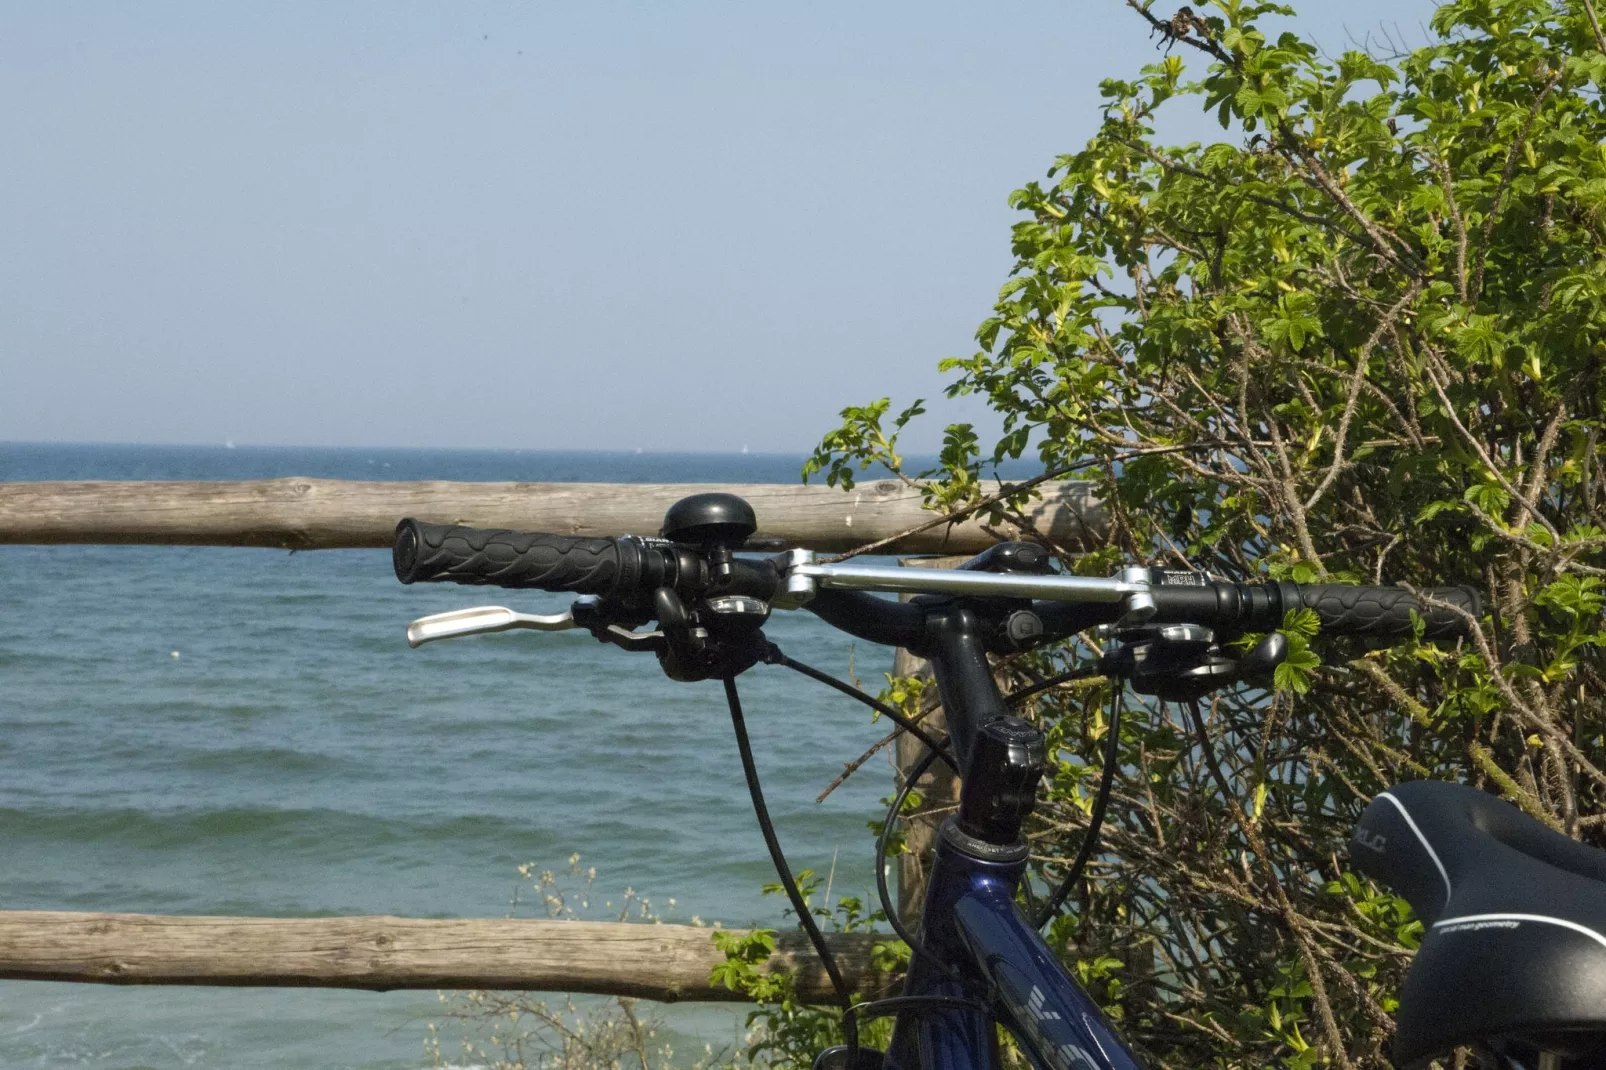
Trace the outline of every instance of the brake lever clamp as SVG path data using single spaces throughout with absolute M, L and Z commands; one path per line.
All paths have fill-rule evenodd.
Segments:
M 808 604 L 816 596 L 818 589 L 815 578 L 799 570 L 816 563 L 815 551 L 803 549 L 790 549 L 770 559 L 782 579 L 781 587 L 772 599 L 773 608 L 782 609 L 798 609 Z
M 771 607 L 760 599 L 741 595 L 720 595 L 701 600 L 691 612 L 672 588 L 659 588 L 654 594 L 652 614 L 622 603 L 587 594 L 574 600 L 566 614 L 546 616 L 520 614 L 501 607 L 483 607 L 422 618 L 409 626 L 409 642 L 413 647 L 436 639 L 519 628 L 542 630 L 584 629 L 599 641 L 630 651 L 655 653 L 669 678 L 691 682 L 737 674 L 777 653 L 761 632 Z M 656 614 L 661 627 L 651 631 L 635 631 L 634 627 L 648 622 Z
M 1277 665 L 1287 657 L 1287 640 L 1280 632 L 1267 633 L 1241 659 L 1225 652 L 1211 629 L 1191 624 L 1145 626 L 1113 630 L 1114 643 L 1099 661 L 1100 671 L 1110 677 L 1126 680 L 1138 694 L 1152 695 L 1164 701 L 1195 701 L 1216 690 L 1243 680 L 1269 683 Z
M 661 666 L 668 677 L 685 683 L 737 675 L 770 656 L 773 648 L 761 630 L 771 611 L 768 602 L 746 595 L 719 595 L 701 599 L 689 611 L 678 594 L 667 587 L 654 592 L 654 608 L 662 629 L 663 643 L 658 653 Z
M 1192 701 L 1239 678 L 1238 661 L 1223 653 L 1212 630 L 1197 625 L 1175 624 L 1120 629 L 1116 633 L 1117 642 L 1100 659 L 1099 670 L 1107 676 L 1126 680 L 1137 693 L 1155 696 L 1163 701 Z

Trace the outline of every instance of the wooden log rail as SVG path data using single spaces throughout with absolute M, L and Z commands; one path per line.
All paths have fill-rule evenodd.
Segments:
M 739 494 L 753 504 L 760 526 L 753 548 L 797 546 L 835 553 L 896 535 L 936 519 L 921 507 L 919 490 L 890 479 L 864 483 L 849 492 L 830 487 L 781 484 L 676 484 L 361 482 L 294 477 L 240 482 L 0 482 L 0 544 L 171 544 L 276 547 L 299 550 L 390 546 L 396 521 L 406 515 L 435 522 L 592 536 L 657 533 L 666 508 L 685 495 L 716 490 Z M 1106 527 L 1104 513 L 1085 482 L 1044 483 L 1026 513 L 1038 530 L 1063 546 L 1092 548 L 1102 544 Z M 998 538 L 974 519 L 900 537 L 882 552 L 974 554 Z
M 162 544 L 324 549 L 390 546 L 398 518 L 593 536 L 656 532 L 667 506 L 689 494 L 722 489 L 750 500 L 761 523 L 751 547 L 798 546 L 834 553 L 898 535 L 884 553 L 974 554 L 1007 534 L 970 520 L 909 532 L 933 520 L 915 489 L 890 479 L 861 485 L 852 491 L 797 485 L 364 482 L 295 478 L 239 482 L 0 482 L 0 544 Z M 0 911 L 0 978 L 129 984 L 327 987 L 377 990 L 462 988 L 578 992 L 673 1001 L 742 1001 L 742 996 L 710 982 L 711 969 L 723 960 L 706 929 L 686 926 L 505 919 L 418 920 L 385 916 L 299 919 Z M 1105 513 L 1085 482 L 1043 483 L 1025 514 L 1037 531 L 1070 548 L 1096 548 L 1106 536 Z M 801 932 L 782 932 L 764 970 L 795 971 L 796 991 L 803 1002 L 832 1002 L 829 978 Z M 872 936 L 834 933 L 828 937 L 850 988 L 871 996 L 887 993 L 892 980 L 872 967 Z
M 394 917 L 280 918 L 0 911 L 0 978 L 134 985 L 322 987 L 383 991 L 401 989 L 491 989 L 593 993 L 664 1001 L 744 1001 L 742 996 L 710 981 L 710 971 L 725 958 L 712 944 L 710 929 L 684 925 L 505 919 L 421 919 Z M 800 931 L 778 932 L 776 951 L 762 969 L 795 972 L 797 994 L 807 1003 L 833 1003 L 833 991 L 821 963 Z M 827 938 L 850 987 L 871 997 L 887 993 L 894 980 L 874 970 L 871 953 L 874 938 L 866 934 L 830 934 Z

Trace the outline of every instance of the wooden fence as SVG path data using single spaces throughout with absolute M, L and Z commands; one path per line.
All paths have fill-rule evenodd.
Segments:
M 140 985 L 323 987 L 376 990 L 468 988 L 580 992 L 674 1001 L 739 1001 L 745 997 L 709 982 L 712 968 L 725 959 L 711 941 L 711 929 L 686 925 L 507 919 L 420 919 L 395 917 L 263 918 L 15 911 L 0 913 L 0 978 Z M 809 1002 L 831 1002 L 833 992 L 823 967 L 801 932 L 782 932 L 764 970 L 795 973 L 798 996 Z M 872 967 L 873 938 L 863 934 L 832 934 L 828 940 L 847 981 L 859 992 L 878 993 L 891 981 Z
M 290 478 L 242 482 L 0 482 L 0 544 L 126 543 L 280 547 L 299 550 L 390 546 L 396 521 L 407 515 L 435 522 L 579 535 L 656 534 L 667 507 L 688 494 L 718 490 L 739 494 L 753 504 L 760 526 L 752 547 L 802 547 L 834 552 L 889 538 L 885 553 L 977 553 L 1000 537 L 974 519 L 948 524 L 923 509 L 919 489 L 889 479 L 865 483 L 848 492 L 820 485 L 378 482 Z M 1065 547 L 1102 544 L 1105 514 L 1084 482 L 1043 483 L 1025 514 L 1039 531 Z
M 243 482 L 0 482 L 0 544 L 168 544 L 320 549 L 389 546 L 398 518 L 597 536 L 655 533 L 667 506 L 689 494 L 723 489 L 751 501 L 761 525 L 751 547 L 798 546 L 834 552 L 888 539 L 883 552 L 973 554 L 1014 531 L 989 529 L 977 520 L 933 524 L 916 488 L 889 479 L 863 484 L 852 491 L 794 485 L 361 482 L 292 478 Z M 740 996 L 710 982 L 710 972 L 722 959 L 705 927 L 507 919 L 427 919 L 360 917 L 303 919 L 0 911 L 0 978 L 122 984 L 245 985 L 373 989 L 470 988 L 585 992 L 662 1000 L 740 1000 Z M 1067 547 L 1094 547 L 1105 538 L 1105 514 L 1085 483 L 1043 483 L 1025 516 L 1038 531 Z M 798 996 L 806 1002 L 829 1002 L 832 992 L 820 962 L 800 932 L 785 932 L 765 969 L 796 972 Z M 872 967 L 873 938 L 863 934 L 832 934 L 831 947 L 855 991 L 879 994 L 890 980 Z

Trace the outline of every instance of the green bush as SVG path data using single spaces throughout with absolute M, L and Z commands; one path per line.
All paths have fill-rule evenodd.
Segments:
M 741 934 L 726 931 L 712 933 L 713 944 L 726 955 L 726 961 L 714 968 L 710 979 L 744 995 L 759 1006 L 747 1015 L 748 1037 L 743 1056 L 752 1066 L 808 1068 L 821 1050 L 844 1042 L 839 1006 L 821 1007 L 802 1002 L 796 996 L 792 978 L 783 973 L 769 973 L 759 969 L 775 950 L 775 931 L 762 928 Z M 849 896 L 830 897 L 829 881 L 823 894 L 820 890 L 821 878 L 811 869 L 800 870 L 795 877 L 805 903 L 821 928 L 836 932 L 874 932 L 886 918 L 880 909 L 866 911 L 860 898 Z M 901 941 L 889 939 L 873 944 L 870 961 L 882 972 L 892 977 L 906 969 L 910 951 Z M 890 1041 L 892 1022 L 888 1017 L 866 1020 L 860 1027 L 860 1044 L 884 1051 Z M 765 884 L 764 895 L 781 895 L 784 890 L 780 883 Z M 854 1002 L 863 1002 L 862 994 L 856 994 Z
M 1053 939 L 1157 1067 L 1384 1066 L 1398 990 L 1420 930 L 1403 903 L 1348 869 L 1346 841 L 1367 799 L 1397 781 L 1429 777 L 1476 783 L 1573 836 L 1606 847 L 1606 743 L 1602 737 L 1606 479 L 1601 466 L 1606 340 L 1606 43 L 1590 0 L 1461 0 L 1438 9 L 1427 46 L 1391 54 L 1351 51 L 1329 60 L 1300 35 L 1257 28 L 1282 6 L 1228 0 L 1166 18 L 1131 0 L 1136 31 L 1165 48 L 1135 79 L 1107 82 L 1099 134 L 1013 196 L 1015 268 L 969 358 L 947 360 L 952 394 L 982 393 L 1003 419 L 1003 437 L 988 447 L 968 424 L 949 427 L 939 468 L 923 474 L 933 509 L 977 508 L 991 464 L 1035 448 L 1044 472 L 1094 479 L 1110 511 L 1112 543 L 1076 566 L 1100 574 L 1120 560 L 1203 566 L 1231 577 L 1477 586 L 1487 598 L 1474 638 L 1453 648 L 1410 642 L 1386 651 L 1314 636 L 1273 695 L 1223 694 L 1207 709 L 1208 746 L 1179 709 L 1152 704 L 1131 709 L 1121 729 L 1122 764 L 1102 848 Z M 1097 690 L 1039 704 L 1058 756 L 1037 834 L 1050 878 L 1078 847 L 1105 731 Z M 809 465 L 841 483 L 871 460 L 900 466 L 895 433 L 923 408 L 918 402 L 889 424 L 887 400 L 846 410 Z M 1153 136 L 1158 109 L 1202 105 L 1226 130 L 1221 143 L 1166 146 Z M 1029 491 L 984 507 L 996 522 L 1014 521 Z

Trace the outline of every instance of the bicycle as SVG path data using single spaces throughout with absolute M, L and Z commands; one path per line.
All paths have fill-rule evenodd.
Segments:
M 735 495 L 708 492 L 683 499 L 668 510 L 660 536 L 607 539 L 472 529 L 404 520 L 397 526 L 393 567 L 402 583 L 442 581 L 578 594 L 567 613 L 536 616 L 488 606 L 420 618 L 408 628 L 409 644 L 510 629 L 580 629 L 626 650 L 652 652 L 674 681 L 722 679 L 747 785 L 763 837 L 789 901 L 835 987 L 847 1043 L 819 1054 L 814 1070 L 969 1070 L 1000 1065 L 996 1025 L 1009 1029 L 1033 1064 L 1048 1070 L 1141 1070 L 1141 1064 L 1091 999 L 1057 961 L 1038 929 L 1058 912 L 1094 852 L 1115 771 L 1123 690 L 1185 704 L 1202 742 L 1207 731 L 1198 700 L 1239 681 L 1264 686 L 1288 650 L 1279 628 L 1287 610 L 1312 609 L 1331 634 L 1443 639 L 1465 635 L 1482 610 L 1477 592 L 1460 586 L 1421 591 L 1334 584 L 1240 583 L 1193 571 L 1123 568 L 1111 579 L 1063 574 L 1040 545 L 1003 541 L 953 570 L 823 562 L 804 549 L 757 557 L 735 555 L 758 529 L 752 507 Z M 1401 892 L 1428 928 L 1402 995 L 1393 1055 L 1402 1065 L 1420 1067 L 1460 1045 L 1477 1045 L 1503 1070 L 1575 1070 L 1606 1065 L 1606 856 L 1481 792 L 1454 784 L 1416 781 L 1377 795 L 1360 819 L 1351 853 L 1358 869 Z M 855 1004 L 786 863 L 763 799 L 736 686 L 737 676 L 760 662 L 791 667 L 872 706 L 921 741 L 927 749 L 893 800 L 876 847 L 876 886 L 886 918 L 912 952 L 902 995 Z M 1029 918 L 1017 900 L 1028 858 L 1022 831 L 1046 765 L 1043 733 L 1009 711 L 988 656 L 1018 653 L 1095 628 L 1107 639 L 1097 662 L 1010 695 L 1013 700 L 1074 678 L 1104 675 L 1117 682 L 1101 775 L 1079 855 L 1042 908 Z M 802 608 L 861 640 L 907 648 L 928 660 L 950 727 L 939 740 L 901 712 L 780 652 L 762 633 L 771 610 Z M 901 924 L 886 885 L 886 847 L 909 790 L 937 760 L 962 775 L 958 810 L 941 828 L 921 919 L 914 932 Z M 858 1022 L 887 1014 L 898 1019 L 886 1053 L 858 1045 Z M 1230 640 L 1258 633 L 1261 637 L 1240 654 Z M 905 603 L 875 593 L 913 594 Z

